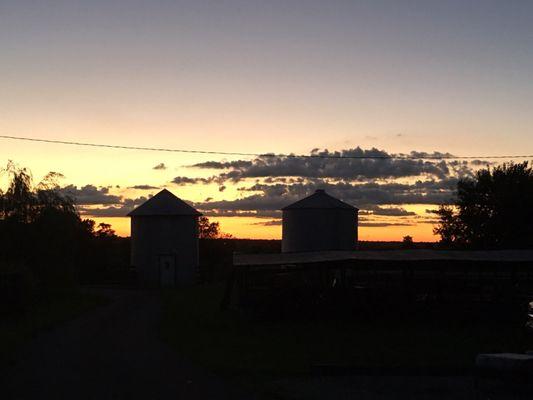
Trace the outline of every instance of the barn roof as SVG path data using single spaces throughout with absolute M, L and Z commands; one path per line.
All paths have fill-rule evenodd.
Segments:
M 136 208 L 127 215 L 129 216 L 200 216 L 202 214 L 166 189 L 163 190 Z
M 331 196 L 321 189 L 317 189 L 313 194 L 307 197 L 285 207 L 281 210 L 302 209 L 344 209 L 357 210 L 359 209 L 342 201 L 336 198 Z
M 394 263 L 401 261 L 451 261 L 506 262 L 533 262 L 533 250 L 501 250 L 479 251 L 447 250 L 430 250 L 420 249 L 418 250 L 376 250 L 354 251 L 326 251 L 291 253 L 249 254 L 234 254 L 233 260 L 234 266 L 256 266 L 277 265 L 298 264 L 319 263 L 341 261 L 386 261 Z

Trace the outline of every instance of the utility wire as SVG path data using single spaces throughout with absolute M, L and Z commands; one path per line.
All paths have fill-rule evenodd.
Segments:
M 181 153 L 232 156 L 263 157 L 299 158 L 306 159 L 312 158 L 325 159 L 394 159 L 417 160 L 441 160 L 448 159 L 452 160 L 467 159 L 476 159 L 480 160 L 495 159 L 516 159 L 533 158 L 533 155 L 507 155 L 485 156 L 456 156 L 448 154 L 415 156 L 413 155 L 364 155 L 360 156 L 354 155 L 315 154 L 305 155 L 286 154 L 233 152 L 183 149 L 148 147 L 121 145 L 115 145 L 100 143 L 94 143 L 70 141 L 46 139 L 4 135 L 0 135 L 0 139 L 14 140 L 66 145 L 114 149 L 137 150 L 144 151 Z

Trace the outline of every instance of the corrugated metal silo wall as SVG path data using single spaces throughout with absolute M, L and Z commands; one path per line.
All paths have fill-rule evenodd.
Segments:
M 283 211 L 282 240 L 282 252 L 297 252 L 312 251 L 335 250 L 351 250 L 355 248 L 357 239 L 357 213 L 355 210 L 343 209 L 291 209 Z
M 198 268 L 198 229 L 197 218 L 192 216 L 138 216 L 132 218 L 131 226 L 132 250 L 131 256 L 132 265 L 136 267 L 140 283 L 144 286 L 153 287 L 159 286 L 159 260 L 160 256 L 174 255 L 176 262 L 176 284 L 181 285 L 194 284 Z

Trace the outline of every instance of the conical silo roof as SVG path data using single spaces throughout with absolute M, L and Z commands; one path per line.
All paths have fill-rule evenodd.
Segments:
M 202 214 L 166 189 L 163 190 L 136 208 L 127 215 L 129 216 L 201 216 Z
M 358 210 L 357 208 L 338 199 L 329 195 L 325 191 L 321 189 L 317 189 L 313 194 L 287 206 L 281 209 L 283 210 L 302 209 L 345 209 Z

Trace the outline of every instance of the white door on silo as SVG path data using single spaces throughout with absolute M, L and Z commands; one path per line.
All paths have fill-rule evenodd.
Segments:
M 175 286 L 176 276 L 176 270 L 175 255 L 159 255 L 159 267 L 160 283 L 161 287 L 171 287 Z

